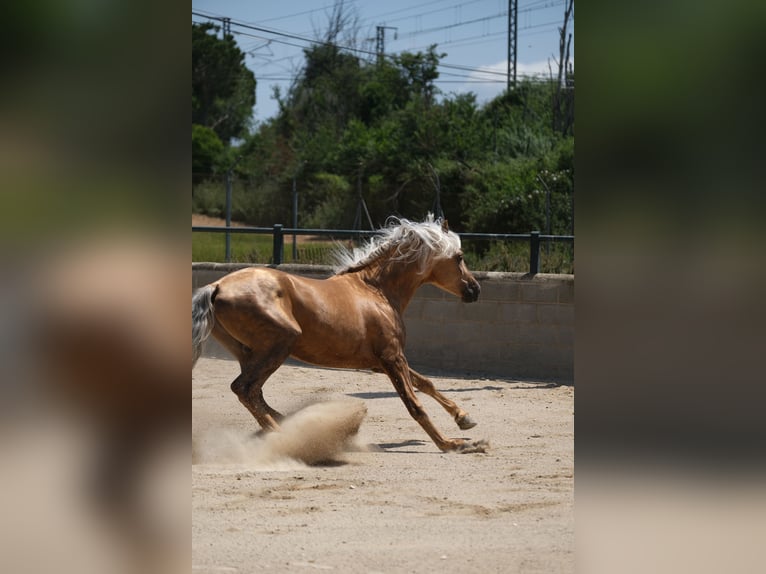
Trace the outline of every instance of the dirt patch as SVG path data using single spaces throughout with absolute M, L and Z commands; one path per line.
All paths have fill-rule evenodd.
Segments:
M 225 227 L 226 223 L 224 218 L 213 217 L 208 215 L 192 213 L 192 226 L 204 226 Z M 326 242 L 330 240 L 326 237 L 313 235 L 298 235 L 296 238 L 296 243 L 300 244 L 320 242 Z M 247 227 L 248 225 L 242 222 L 232 221 L 231 224 L 232 227 Z M 291 244 L 292 239 L 292 235 L 288 235 L 285 239 L 286 244 Z M 347 242 L 340 242 L 352 246 Z
M 198 214 L 192 213 L 192 226 L 208 226 L 225 227 L 226 223 L 225 219 L 223 218 L 214 217 L 202 214 Z M 244 223 L 233 221 L 231 223 L 231 227 L 242 227 L 246 226 Z
M 367 414 L 350 449 L 333 442 L 331 459 L 312 466 L 278 448 L 267 460 L 245 454 L 225 459 L 226 441 L 208 451 L 193 464 L 193 572 L 290 572 L 308 569 L 342 572 L 566 572 L 574 570 L 573 470 L 574 388 L 524 382 L 442 376 L 433 378 L 437 387 L 467 410 L 480 425 L 462 432 L 431 398 L 419 395 L 433 421 L 448 435 L 489 439 L 491 446 L 486 454 L 447 454 L 441 453 L 409 415 L 384 375 L 284 365 L 271 378 L 263 389 L 267 402 L 285 414 L 319 403 L 366 406 Z M 231 433 L 234 443 L 258 452 L 263 436 L 253 436 L 259 427 L 228 388 L 239 371 L 234 361 L 202 358 L 192 376 L 193 435 L 195 443 L 220 433 Z M 305 436 L 291 448 L 309 449 L 309 463 L 328 456 L 310 457 L 317 421 L 309 422 L 292 437 Z M 350 408 L 330 420 L 343 428 L 343 413 L 360 412 Z

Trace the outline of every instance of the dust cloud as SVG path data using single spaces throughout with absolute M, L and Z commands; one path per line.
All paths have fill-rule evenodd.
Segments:
M 367 409 L 363 401 L 333 401 L 312 404 L 285 418 L 281 425 L 281 431 L 254 436 L 251 432 L 245 433 L 231 429 L 212 429 L 193 442 L 193 464 L 241 464 L 265 470 L 298 468 L 303 466 L 335 461 L 342 452 L 363 448 L 356 439 L 360 427 L 367 413 Z

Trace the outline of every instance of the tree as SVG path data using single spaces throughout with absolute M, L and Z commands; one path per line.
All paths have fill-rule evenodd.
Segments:
M 406 52 L 394 57 L 395 64 L 400 67 L 407 86 L 412 96 L 422 98 L 424 104 L 427 108 L 433 103 L 434 97 L 438 92 L 434 82 L 439 77 L 438 68 L 439 61 L 446 53 L 436 54 L 436 45 L 431 45 L 425 54 L 421 52 L 415 53 Z
M 480 232 L 527 232 L 533 229 L 570 233 L 574 180 L 573 89 L 567 129 L 557 126 L 555 105 L 558 87 L 553 77 L 549 82 L 520 81 L 516 88 L 479 107 L 475 94 L 441 94 L 436 85 L 441 55 L 434 45 L 425 52 L 401 53 L 381 59 L 365 59 L 341 47 L 357 45 L 350 37 L 338 43 L 352 19 L 345 16 L 340 2 L 324 38 L 305 51 L 305 65 L 286 94 L 275 92 L 280 113 L 243 138 L 235 154 L 245 157 L 237 169 L 241 184 L 250 199 L 248 220 L 262 226 L 291 220 L 293 179 L 301 193 L 299 226 L 351 227 L 361 192 L 374 224 L 379 226 L 391 213 L 417 219 L 436 206 L 437 189 L 443 211 L 456 230 Z
M 224 147 L 216 132 L 207 127 L 195 124 L 192 124 L 192 167 L 193 183 L 197 183 L 215 174 L 219 169 L 219 165 L 223 157 Z
M 255 104 L 255 92 L 256 82 L 254 74 L 244 65 L 245 55 L 239 48 L 230 34 L 221 40 L 217 35 L 220 28 L 210 23 L 200 24 L 192 23 L 192 123 L 213 129 L 223 144 L 228 146 L 232 138 L 245 135 L 252 117 L 252 109 Z

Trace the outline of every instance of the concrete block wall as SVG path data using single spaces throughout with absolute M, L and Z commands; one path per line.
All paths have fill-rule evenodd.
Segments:
M 444 369 L 477 372 L 508 378 L 522 378 L 573 381 L 574 319 L 574 277 L 565 275 L 538 275 L 533 277 L 512 273 L 477 273 L 476 277 L 483 289 L 477 303 L 467 304 L 432 286 L 425 286 L 420 289 L 405 313 L 407 329 L 407 354 L 411 362 Z
M 541 274 L 532 277 L 518 273 L 475 272 L 482 289 L 478 302 L 468 304 L 428 284 L 418 291 L 404 314 L 407 331 L 406 355 L 414 368 L 439 369 L 499 377 L 572 382 L 574 375 L 574 276 Z M 192 267 L 193 290 L 211 282 L 244 265 L 196 263 Z M 330 268 L 317 266 L 283 265 L 279 269 L 293 273 L 320 278 L 329 276 Z M 225 351 L 215 344 L 209 344 L 204 353 L 209 356 L 227 356 Z

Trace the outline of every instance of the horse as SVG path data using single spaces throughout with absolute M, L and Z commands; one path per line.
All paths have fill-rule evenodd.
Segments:
M 231 383 L 231 389 L 265 431 L 278 431 L 282 415 L 266 403 L 262 390 L 264 383 L 289 357 L 322 367 L 368 370 L 387 374 L 408 411 L 442 452 L 486 452 L 487 441 L 445 437 L 431 421 L 413 390 L 413 386 L 436 400 L 452 417 L 462 431 L 477 425 L 464 410 L 437 390 L 431 380 L 411 369 L 404 354 L 405 336 L 404 312 L 418 288 L 429 283 L 470 303 L 479 299 L 480 285 L 465 265 L 459 236 L 448 229 L 447 221 L 429 215 L 422 223 L 392 217 L 362 248 L 336 250 L 335 274 L 325 279 L 314 279 L 293 275 L 269 267 L 254 267 L 238 270 L 197 290 L 192 296 L 192 370 L 201 353 L 202 343 L 211 335 L 239 360 L 241 374 Z

